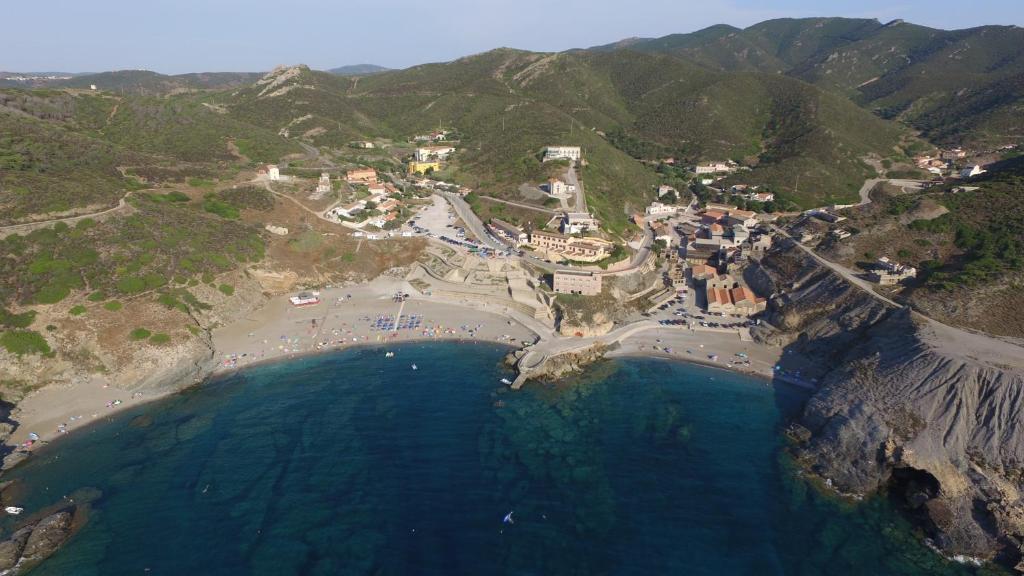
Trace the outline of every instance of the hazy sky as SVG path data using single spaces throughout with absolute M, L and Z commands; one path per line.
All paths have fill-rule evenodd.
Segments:
M 813 0 L 289 0 L 46 0 L 30 1 L 8 0 L 3 7 L 4 24 L 0 33 L 0 71 L 95 71 L 142 68 L 167 73 L 198 71 L 263 71 L 279 64 L 304 63 L 320 69 L 365 62 L 394 67 L 448 60 L 502 46 L 541 51 L 554 51 L 602 44 L 633 36 L 650 37 L 695 30 L 720 22 L 742 27 L 770 18 L 817 16 L 868 17 L 886 21 L 897 18 L 929 26 L 951 29 L 987 24 L 1024 24 L 1024 0 Z

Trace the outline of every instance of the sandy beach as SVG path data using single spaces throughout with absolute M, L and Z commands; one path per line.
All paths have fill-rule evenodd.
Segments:
M 271 298 L 264 306 L 227 326 L 214 330 L 215 364 L 210 374 L 224 374 L 260 363 L 277 361 L 357 346 L 384 346 L 406 342 L 435 340 L 492 342 L 517 347 L 555 337 L 553 329 L 517 312 L 484 303 L 447 301 L 415 293 L 404 281 L 379 279 L 367 284 L 321 290 L 319 305 L 295 308 L 285 295 Z M 141 392 L 110 387 L 100 375 L 67 386 L 43 388 L 22 401 L 14 415 L 19 426 L 7 440 L 9 447 L 23 444 L 33 432 L 44 444 L 85 425 L 109 418 L 120 410 L 175 393 L 180 387 L 169 387 L 165 390 Z M 609 357 L 648 356 L 700 363 L 772 379 L 782 351 L 740 339 L 735 332 L 692 330 L 666 325 L 642 331 L 627 338 Z M 412 294 L 408 299 L 395 299 L 396 292 Z

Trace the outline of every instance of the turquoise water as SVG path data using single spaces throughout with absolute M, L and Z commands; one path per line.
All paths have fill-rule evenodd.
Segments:
M 925 548 L 882 498 L 851 507 L 818 495 L 795 476 L 781 455 L 780 422 L 800 406 L 800 396 L 749 378 L 697 366 L 641 359 L 603 363 L 572 382 L 506 393 L 498 379 L 509 375 L 498 363 L 507 350 L 484 344 L 428 343 L 399 347 L 395 358 L 385 360 L 382 349 L 358 349 L 257 368 L 116 417 L 114 421 L 76 432 L 13 473 L 27 487 L 21 503 L 29 514 L 84 486 L 100 490 L 86 527 L 33 575 L 208 574 L 709 574 L 967 574 L 967 569 L 944 562 Z M 514 524 L 501 521 L 512 510 Z

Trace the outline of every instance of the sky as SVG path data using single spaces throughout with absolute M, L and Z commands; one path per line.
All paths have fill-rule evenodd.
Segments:
M 995 24 L 1024 26 L 1024 0 L 974 0 L 967 5 L 960 0 L 432 0 L 67 0 L 22 1 L 8 0 L 3 10 L 5 23 L 0 34 L 0 70 L 17 72 L 40 71 L 89 72 L 124 69 L 146 69 L 169 74 L 205 71 L 264 71 L 280 64 L 306 64 L 318 70 L 367 62 L 397 69 L 423 63 L 446 61 L 498 47 L 508 47 L 539 51 L 556 51 L 608 43 L 631 37 L 654 37 L 692 31 L 720 23 L 743 27 L 768 19 L 783 17 L 838 16 L 879 19 L 884 22 L 897 18 L 922 25 L 950 29 Z

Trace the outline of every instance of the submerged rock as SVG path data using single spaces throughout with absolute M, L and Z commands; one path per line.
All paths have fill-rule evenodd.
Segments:
M 23 574 L 58 550 L 72 534 L 73 508 L 52 514 L 35 523 L 18 530 L 7 540 L 0 543 L 0 575 L 15 574 Z

